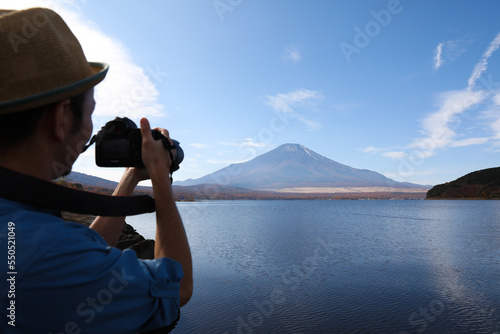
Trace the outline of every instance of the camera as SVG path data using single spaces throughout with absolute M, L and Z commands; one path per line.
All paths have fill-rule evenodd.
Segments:
M 141 131 L 132 120 L 125 117 L 123 118 L 118 117 L 113 120 L 106 123 L 92 140 L 96 142 L 96 148 L 95 153 L 97 166 L 104 167 L 134 167 L 145 168 L 142 159 L 142 138 Z M 182 161 L 184 157 L 184 153 L 178 141 L 172 139 L 173 145 L 171 145 L 168 139 L 157 130 L 152 130 L 152 135 L 155 140 L 162 140 L 164 146 L 170 154 L 172 162 L 170 168 L 170 174 L 179 169 L 179 165 Z M 171 151 L 175 148 L 175 154 Z

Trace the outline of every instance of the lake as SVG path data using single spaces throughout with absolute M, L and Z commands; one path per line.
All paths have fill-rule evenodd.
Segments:
M 185 224 L 192 250 L 195 287 L 193 298 L 181 311 L 181 319 L 173 333 L 492 333 L 500 333 L 500 201 L 459 201 L 387 200 L 383 201 L 229 201 L 179 202 L 178 207 Z M 131 217 L 126 220 L 147 238 L 154 238 L 155 218 L 153 214 Z

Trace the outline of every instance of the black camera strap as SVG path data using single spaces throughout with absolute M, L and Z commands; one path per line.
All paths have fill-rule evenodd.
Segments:
M 66 211 L 75 213 L 108 216 L 127 216 L 153 212 L 155 211 L 155 206 L 154 199 L 148 195 L 134 196 L 114 196 L 104 195 L 73 189 L 58 185 L 52 182 L 46 181 L 1 167 L 0 168 L 0 197 L 45 209 L 61 211 Z

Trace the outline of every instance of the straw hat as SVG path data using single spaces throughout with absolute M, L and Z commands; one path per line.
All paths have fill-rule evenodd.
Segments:
M 60 16 L 52 10 L 44 8 L 32 8 L 24 10 L 0 10 L 0 115 L 29 109 L 41 106 L 79 95 L 95 86 L 105 78 L 109 66 L 104 63 L 89 63 L 86 58 L 79 42 Z

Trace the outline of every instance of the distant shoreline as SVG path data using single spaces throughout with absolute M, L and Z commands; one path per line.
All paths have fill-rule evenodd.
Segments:
M 403 188 L 381 187 L 298 187 L 294 188 L 272 189 L 264 189 L 262 190 L 289 193 L 300 193 L 323 194 L 341 194 L 364 193 L 425 193 L 430 189 L 424 188 Z

